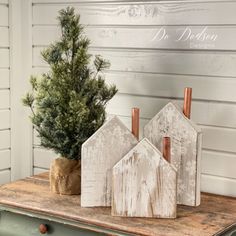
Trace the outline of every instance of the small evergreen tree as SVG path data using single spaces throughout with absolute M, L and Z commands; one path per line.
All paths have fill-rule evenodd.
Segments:
M 116 94 L 117 90 L 115 86 L 107 86 L 103 77 L 102 71 L 109 67 L 109 62 L 103 59 L 98 54 L 91 65 L 91 56 L 88 52 L 89 40 L 83 33 L 83 26 L 79 23 L 80 16 L 76 15 L 73 8 L 68 8 L 60 11 L 58 19 L 61 27 L 61 36 L 60 40 L 53 43 L 45 50 L 41 53 L 43 58 L 50 65 L 50 72 L 44 74 L 39 78 L 31 76 L 32 93 L 27 93 L 23 100 L 23 104 L 30 107 L 32 111 L 31 120 L 37 131 L 41 140 L 41 145 L 46 148 L 52 149 L 63 157 L 76 160 L 81 158 L 80 154 L 82 145 L 104 122 L 106 117 L 105 108 L 108 101 Z

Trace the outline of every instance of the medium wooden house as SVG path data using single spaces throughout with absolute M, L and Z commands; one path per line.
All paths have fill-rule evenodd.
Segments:
M 82 160 L 81 193 L 81 206 L 85 207 L 102 206 L 111 206 L 111 185 L 112 169 L 115 164 L 131 149 L 136 145 L 138 141 L 135 137 L 129 130 L 120 120 L 120 119 L 115 116 L 108 121 L 95 133 L 83 144 L 82 149 Z
M 172 218 L 176 218 L 176 209 L 177 171 L 170 163 L 166 161 L 156 147 L 146 138 L 141 141 L 122 158 L 113 168 L 112 185 L 113 189 L 112 194 L 112 215 L 116 216 L 139 217 Z
M 178 105 L 173 102 L 169 102 L 144 128 L 144 136 L 150 140 L 159 150 L 161 150 L 162 144 L 162 140 L 164 136 L 168 136 L 172 139 L 171 152 L 171 163 L 177 168 L 178 174 L 177 196 L 177 200 L 178 204 L 193 206 L 198 206 L 200 203 L 200 172 L 201 152 L 202 134 L 200 128 L 184 115 L 182 110 Z

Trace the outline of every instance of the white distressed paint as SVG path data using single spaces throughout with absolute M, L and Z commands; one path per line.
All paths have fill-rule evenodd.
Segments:
M 0 185 L 11 181 L 11 149 L 10 151 L 11 144 L 11 126 L 10 121 L 11 117 L 10 106 L 10 89 L 9 91 L 10 85 L 9 83 L 10 79 L 9 73 L 10 57 L 10 52 L 9 48 L 10 44 L 9 31 L 9 21 L 8 23 L 9 14 L 8 1 L 1 1 L 0 4 Z
M 33 0 L 35 4 L 24 13 L 32 24 L 24 27 L 27 32 L 24 41 L 29 42 L 33 37 L 34 43 L 25 43 L 35 47 L 31 54 L 35 62 L 28 60 L 25 65 L 33 63 L 33 72 L 37 73 L 49 69 L 37 59 L 42 45 L 51 41 L 51 36 L 56 37 L 55 33 L 57 11 L 66 6 L 76 6 L 76 12 L 80 11 L 82 23 L 87 25 L 96 32 L 101 32 L 105 28 L 106 44 L 116 48 L 103 50 L 104 45 L 99 36 L 90 33 L 92 41 L 98 48 L 92 50 L 112 60 L 112 69 L 109 73 L 106 80 L 111 83 L 116 83 L 121 93 L 126 94 L 116 96 L 108 107 L 107 111 L 120 116 L 123 121 L 130 127 L 130 108 L 136 106 L 141 108 L 142 126 L 167 104 L 170 99 L 174 99 L 181 105 L 183 87 L 193 87 L 193 98 L 192 117 L 195 122 L 202 125 L 203 138 L 203 173 L 209 177 L 202 185 L 202 190 L 217 193 L 235 195 L 234 188 L 234 175 L 232 166 L 235 166 L 234 158 L 228 158 L 228 153 L 234 157 L 236 153 L 234 141 L 236 137 L 236 123 L 235 118 L 236 96 L 235 89 L 236 81 L 235 52 L 227 50 L 236 46 L 230 42 L 235 38 L 233 33 L 235 28 L 235 1 L 221 1 L 215 0 L 201 1 L 197 0 L 185 1 L 168 1 L 138 2 L 111 0 L 113 1 L 102 1 L 92 0 L 88 2 L 80 0 Z M 190 48 L 189 42 L 184 42 L 177 47 L 176 43 L 166 43 L 158 44 L 160 48 L 164 45 L 169 50 L 152 50 L 151 46 L 152 42 L 141 40 L 148 37 L 142 34 L 136 39 L 135 34 L 144 28 L 146 33 L 155 28 L 159 28 L 163 26 L 171 31 L 179 27 L 192 26 L 193 31 L 209 26 L 213 33 L 220 35 L 215 48 L 207 48 L 207 44 L 189 51 L 182 50 Z M 130 47 L 135 47 L 136 42 L 138 47 L 145 46 L 149 50 L 135 50 L 124 47 L 124 43 L 116 39 L 134 39 L 132 40 L 125 40 Z M 116 30 L 120 34 L 114 37 L 111 33 L 107 33 L 107 29 Z M 45 168 L 49 167 L 46 158 L 40 164 Z M 6 22 L 9 18 L 0 13 L 0 17 Z M 48 34 L 38 34 L 37 32 L 48 32 L 48 29 L 54 29 Z M 33 156 L 36 160 L 40 158 L 36 152 Z M 31 9 L 33 18 L 28 17 L 27 12 L 30 14 Z M 25 47 L 25 52 L 30 52 L 30 48 Z M 4 9 L 5 13 L 7 8 L 3 6 L 0 10 Z M 40 144 L 35 138 L 35 145 Z M 220 181 L 225 177 L 228 181 Z M 125 35 L 127 29 L 131 30 Z M 222 32 L 228 32 L 225 36 Z
M 158 149 L 154 146 L 146 138 L 142 140 L 133 148 L 113 167 L 112 178 L 112 215 L 115 216 L 138 217 L 169 218 L 176 218 L 177 190 L 177 170 L 169 163 L 164 159 Z
M 137 144 L 137 140 L 133 135 L 116 116 L 109 120 L 83 144 L 82 148 L 81 179 L 82 177 L 81 186 L 81 207 L 106 206 L 111 206 L 111 187 L 112 169 L 115 164 L 133 147 Z
M 178 172 L 177 193 L 177 203 L 190 206 L 198 206 L 200 203 L 200 173 L 201 171 L 200 166 L 201 158 L 202 136 L 201 130 L 195 124 L 185 117 L 181 109 L 174 102 L 170 102 L 158 113 L 154 117 L 144 128 L 144 136 L 150 140 L 159 150 L 162 150 L 162 144 L 164 136 L 170 137 L 171 141 L 171 162 L 176 168 Z

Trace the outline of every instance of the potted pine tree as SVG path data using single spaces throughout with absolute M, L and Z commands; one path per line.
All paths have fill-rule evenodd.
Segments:
M 105 83 L 103 70 L 109 67 L 109 63 L 97 54 L 92 61 L 88 49 L 90 43 L 89 39 L 84 35 L 83 27 L 80 23 L 80 16 L 76 14 L 73 8 L 68 8 L 60 10 L 58 19 L 61 30 L 61 35 L 60 39 L 52 44 L 41 53 L 45 62 L 49 64 L 50 70 L 39 77 L 31 76 L 32 91 L 26 94 L 22 101 L 24 105 L 30 107 L 32 111 L 31 120 L 34 126 L 37 131 L 43 147 L 53 150 L 61 156 L 51 164 L 50 171 L 50 184 L 52 192 L 63 194 L 80 194 L 81 186 L 81 182 L 80 178 L 81 174 L 81 146 L 104 122 L 106 118 L 106 114 L 105 110 L 107 102 L 116 94 L 117 90 L 114 85 L 109 86 Z

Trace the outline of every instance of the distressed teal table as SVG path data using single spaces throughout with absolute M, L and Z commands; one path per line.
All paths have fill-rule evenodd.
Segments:
M 225 229 L 236 222 L 236 199 L 213 195 L 206 194 L 202 194 L 202 202 L 201 206 L 196 208 L 181 206 L 178 207 L 178 217 L 174 220 L 166 219 L 130 218 L 112 217 L 110 214 L 110 208 L 80 208 L 80 196 L 62 196 L 51 193 L 49 187 L 48 174 L 45 173 L 4 185 L 0 187 L 0 236 L 33 236 L 40 235 L 39 226 L 47 231 L 46 235 L 66 236 L 77 235 L 75 236 L 110 235 L 121 235 L 126 236 L 130 235 L 161 236 L 182 236 L 186 235 L 191 236 L 204 236 L 217 235 Z

